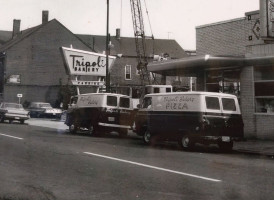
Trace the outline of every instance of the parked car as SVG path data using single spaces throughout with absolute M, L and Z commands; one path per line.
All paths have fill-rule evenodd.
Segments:
M 32 102 L 27 109 L 30 113 L 30 116 L 33 117 L 38 117 L 36 118 L 43 117 L 53 117 L 60 118 L 62 114 L 62 110 L 57 108 L 53 108 L 50 104 L 51 103 L 39 102 Z
M 18 121 L 22 124 L 23 124 L 25 120 L 29 119 L 29 112 L 25 110 L 21 104 L 14 103 L 2 102 L 0 105 L 0 122 L 5 122 L 3 121 L 8 120 L 10 124 L 11 123 L 14 121 Z
M 69 126 L 70 133 L 75 133 L 78 129 L 83 128 L 87 128 L 91 135 L 100 135 L 98 134 L 114 131 L 118 132 L 120 136 L 126 136 L 133 123 L 133 106 L 132 99 L 128 96 L 119 94 L 103 93 L 92 93 L 88 94 L 84 94 L 75 96 L 71 99 L 71 104 L 69 110 L 68 108 L 65 124 Z
M 144 143 L 149 144 L 159 139 L 177 140 L 184 150 L 191 149 L 196 143 L 209 144 L 213 143 L 218 144 L 221 149 L 228 151 L 232 149 L 234 140 L 239 140 L 243 139 L 243 122 L 237 97 L 234 95 L 220 93 L 206 92 L 177 92 L 179 93 L 149 94 L 144 97 L 141 107 L 137 113 L 135 118 L 136 132 L 137 134 L 143 136 Z

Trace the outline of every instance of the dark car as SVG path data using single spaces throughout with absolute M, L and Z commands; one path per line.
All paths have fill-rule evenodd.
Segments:
M 22 125 L 23 124 L 25 120 L 29 119 L 29 112 L 25 110 L 21 104 L 13 103 L 2 102 L 0 105 L 0 122 L 4 122 L 5 120 L 9 120 L 9 123 L 12 123 L 15 119 L 15 121 L 19 121 Z
M 32 102 L 28 108 L 26 109 L 30 112 L 30 116 L 33 117 L 58 117 L 56 118 L 61 117 L 62 113 L 62 110 L 57 108 L 53 108 L 50 103 L 40 102 Z

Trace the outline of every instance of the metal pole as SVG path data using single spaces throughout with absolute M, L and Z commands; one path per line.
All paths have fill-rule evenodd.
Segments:
M 109 72 L 109 0 L 107 0 L 107 20 L 106 35 L 106 92 L 110 92 L 110 87 Z

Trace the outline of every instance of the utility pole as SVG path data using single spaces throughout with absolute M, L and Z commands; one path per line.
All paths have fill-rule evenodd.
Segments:
M 106 91 L 107 93 L 110 92 L 110 84 L 109 69 L 109 42 L 110 38 L 109 37 L 109 0 L 107 0 L 107 20 L 106 35 L 106 79 L 105 77 L 106 85 Z

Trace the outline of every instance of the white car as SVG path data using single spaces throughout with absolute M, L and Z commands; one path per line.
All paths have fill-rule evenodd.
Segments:
M 51 103 L 39 102 L 32 102 L 28 108 L 27 110 L 30 112 L 30 116 L 33 117 L 57 117 L 57 118 L 61 117 L 62 113 L 62 110 L 58 108 L 54 108 L 49 104 Z
M 24 122 L 24 121 L 30 118 L 29 113 L 29 112 L 25 110 L 21 104 L 13 103 L 2 102 L 0 105 L 0 122 L 4 122 L 5 120 L 9 120 L 9 123 L 11 123 L 14 121 L 19 121 L 22 125 Z

